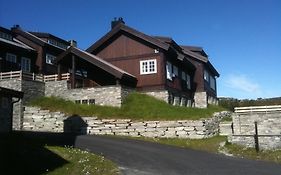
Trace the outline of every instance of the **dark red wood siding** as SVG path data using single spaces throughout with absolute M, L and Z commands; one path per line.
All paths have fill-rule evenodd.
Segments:
M 141 55 L 150 53 L 154 53 L 154 49 L 127 35 L 121 35 L 116 38 L 116 39 L 109 43 L 101 50 L 97 53 L 93 53 L 100 57 L 104 59 L 111 58 L 120 57 L 124 57 L 136 55 Z

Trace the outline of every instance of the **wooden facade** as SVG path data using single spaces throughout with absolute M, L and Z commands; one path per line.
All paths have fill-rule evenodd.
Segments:
M 2 27 L 0 27 L 0 34 L 1 32 L 0 41 L 0 72 L 4 72 L 13 71 L 23 70 L 27 72 L 35 72 L 39 69 L 36 65 L 37 53 L 34 49 L 30 47 L 16 39 L 14 37 L 13 33 L 9 30 Z
M 138 79 L 137 88 L 139 90 L 145 91 L 156 90 L 168 90 L 173 93 L 182 94 L 187 97 L 191 98 L 194 94 L 194 84 L 189 88 L 186 87 L 186 83 L 182 78 L 182 72 L 184 72 L 190 76 L 191 82 L 193 82 L 195 67 L 191 62 L 184 57 L 184 54 L 174 41 L 168 42 L 164 42 L 157 38 L 146 35 L 123 24 L 119 24 L 103 37 L 86 50 L 87 51 L 98 56 L 133 75 Z M 157 72 L 149 74 L 141 74 L 141 67 L 140 63 L 146 60 L 156 60 L 157 66 Z M 166 74 L 167 70 L 166 66 L 168 61 L 170 63 L 177 68 L 178 73 L 170 79 L 168 79 Z
M 57 69 L 56 65 L 52 63 L 47 61 L 47 55 L 49 55 L 55 58 L 66 50 L 66 47 L 70 45 L 70 42 L 68 42 L 62 39 L 47 33 L 43 33 L 29 32 L 24 31 L 18 26 L 12 28 L 12 31 L 16 38 L 27 45 L 35 49 L 37 53 L 37 55 L 36 64 L 38 68 L 37 74 L 38 73 L 45 75 L 48 75 L 57 73 Z M 56 43 L 60 43 L 60 45 L 56 45 Z
M 119 68 L 111 64 L 96 56 L 79 49 L 75 47 L 71 46 L 57 58 L 56 63 L 58 66 L 58 74 L 60 79 L 62 73 L 67 72 L 65 71 L 71 70 L 71 88 L 86 87 L 100 86 L 117 85 L 124 85 L 130 87 L 135 87 L 137 82 L 137 78 Z

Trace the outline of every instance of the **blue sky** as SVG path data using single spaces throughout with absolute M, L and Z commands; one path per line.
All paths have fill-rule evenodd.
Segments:
M 281 96 L 281 0 L 275 0 L 161 0 L 105 0 L 101 1 L 85 0 L 0 0 L 0 25 L 4 27 L 9 28 L 15 24 L 19 24 L 24 30 L 33 31 L 48 32 L 65 39 L 74 39 L 78 41 L 78 47 L 85 49 L 110 30 L 110 22 L 115 17 L 123 17 L 127 25 L 147 34 L 151 35 L 166 36 L 170 36 L 179 44 L 202 46 L 209 56 L 212 63 L 222 75 L 217 79 L 218 89 L 218 96 L 223 96 L 239 98 L 250 98 L 254 99 L 260 97 L 264 98 Z

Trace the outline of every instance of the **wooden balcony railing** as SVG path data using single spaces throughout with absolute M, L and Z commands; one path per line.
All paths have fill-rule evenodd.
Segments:
M 58 74 L 50 75 L 40 75 L 33 73 L 29 73 L 21 71 L 13 71 L 9 72 L 1 72 L 0 75 L 0 80 L 14 79 L 23 80 L 31 80 L 44 82 L 53 81 L 58 81 Z M 61 80 L 69 80 L 70 78 L 70 73 L 65 73 L 61 75 Z
M 44 78 L 44 82 L 53 81 L 58 81 L 58 74 L 53 74 L 55 75 L 45 75 Z M 61 80 L 69 80 L 70 78 L 70 73 L 63 73 L 65 74 L 61 74 Z
M 44 79 L 42 75 L 40 75 L 33 73 L 29 73 L 21 71 L 13 71 L 9 72 L 1 72 L 0 75 L 0 80 L 11 79 L 19 79 L 30 80 L 43 81 Z

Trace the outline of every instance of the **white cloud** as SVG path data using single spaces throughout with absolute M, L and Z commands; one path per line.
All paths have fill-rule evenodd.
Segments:
M 224 82 L 226 87 L 240 91 L 242 91 L 242 93 L 250 93 L 252 97 L 253 96 L 257 96 L 261 95 L 261 88 L 259 84 L 255 82 L 251 79 L 245 75 L 241 74 L 237 74 L 235 75 L 233 74 L 226 77 Z

